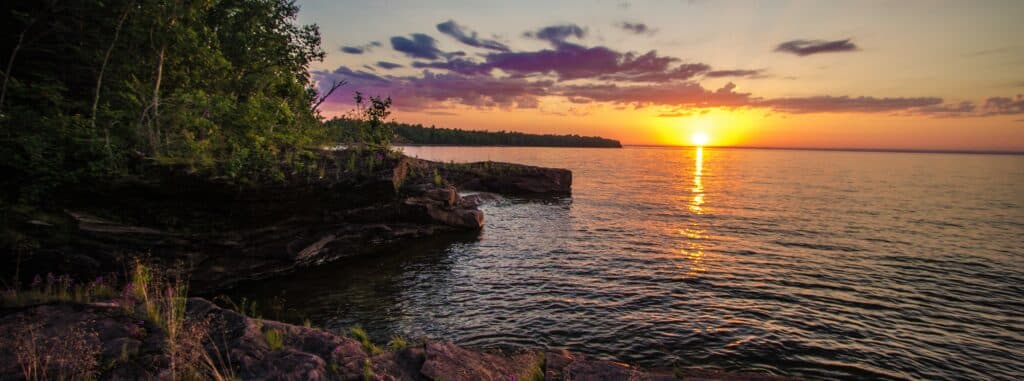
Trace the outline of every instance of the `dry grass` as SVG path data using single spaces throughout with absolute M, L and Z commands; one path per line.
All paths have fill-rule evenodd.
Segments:
M 14 352 L 23 376 L 27 380 L 91 380 L 97 377 L 99 349 L 99 340 L 96 333 L 81 326 L 76 326 L 59 336 L 40 337 L 41 323 L 22 321 L 15 329 Z

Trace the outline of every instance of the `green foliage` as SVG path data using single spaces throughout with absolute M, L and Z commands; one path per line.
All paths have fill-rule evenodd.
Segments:
M 433 172 L 433 180 L 435 185 L 437 186 L 441 186 L 443 181 L 443 180 L 437 168 L 435 168 Z
M 280 331 L 276 329 L 269 329 L 264 332 L 264 336 L 269 348 L 274 351 L 279 350 L 284 347 L 284 334 Z
M 323 58 L 317 26 L 296 24 L 298 8 L 294 0 L 214 0 L 198 1 L 114 0 L 110 1 L 70 0 L 10 3 L 1 13 L 3 37 L 0 48 L 3 88 L 0 103 L 0 161 L 5 201 L 13 202 L 37 202 L 58 191 L 101 178 L 139 174 L 143 158 L 226 176 L 244 184 L 282 180 L 287 170 L 303 162 L 302 152 L 328 144 L 330 138 L 314 107 L 317 98 L 308 65 Z

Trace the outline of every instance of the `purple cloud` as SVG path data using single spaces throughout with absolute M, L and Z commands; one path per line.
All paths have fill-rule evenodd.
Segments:
M 412 67 L 417 68 L 424 68 L 441 69 L 465 75 L 484 75 L 489 74 L 491 68 L 486 65 L 481 64 L 471 60 L 460 58 L 453 58 L 446 61 L 425 62 L 417 61 L 412 63 Z
M 822 53 L 839 52 L 847 52 L 860 50 L 857 46 L 848 39 L 843 40 L 828 41 L 822 40 L 794 40 L 782 43 L 777 46 L 774 51 L 794 54 L 800 56 L 805 56 Z
M 652 34 L 656 33 L 656 29 L 652 28 L 647 25 L 643 23 L 637 22 L 636 23 L 630 22 L 623 22 L 616 25 L 626 31 L 635 34 Z
M 574 24 L 564 24 L 562 25 L 555 25 L 542 28 L 535 32 L 528 32 L 524 33 L 524 36 L 534 38 L 551 42 L 553 44 L 563 43 L 568 37 L 575 37 L 578 39 L 582 39 L 586 34 L 586 30 L 579 26 Z
M 729 83 L 719 89 L 713 91 L 705 89 L 699 84 L 692 82 L 675 83 L 654 85 L 628 86 L 621 87 L 613 84 L 603 85 L 585 85 L 563 86 L 557 90 L 559 95 L 570 97 L 586 98 L 595 101 L 622 104 L 631 104 L 637 106 L 665 106 L 688 107 L 727 107 L 731 108 L 747 106 L 750 102 L 750 93 L 735 93 L 735 84 Z
M 710 69 L 706 64 L 686 64 L 670 67 L 680 59 L 672 57 L 659 56 L 655 50 L 641 55 L 630 53 L 620 53 L 603 46 L 587 47 L 564 42 L 556 45 L 554 49 L 547 49 L 531 52 L 498 53 L 486 55 L 485 67 L 501 69 L 506 72 L 522 75 L 554 73 L 561 80 L 569 80 L 589 78 L 594 79 L 640 82 L 682 80 L 691 78 Z
M 450 20 L 436 25 L 437 30 L 442 33 L 448 35 L 465 44 L 470 46 L 487 49 L 505 52 L 510 51 L 509 47 L 500 42 L 493 40 L 480 39 L 475 31 L 470 31 L 459 25 L 452 20 Z
M 349 82 L 348 89 L 370 95 L 390 96 L 394 100 L 396 108 L 402 110 L 425 110 L 444 102 L 449 102 L 479 108 L 535 108 L 539 103 L 538 97 L 548 94 L 552 81 L 529 81 L 524 79 L 506 78 L 496 78 L 485 76 L 469 76 L 458 74 L 439 74 L 426 71 L 419 77 L 410 76 L 406 77 L 389 76 L 385 78 L 369 73 L 351 70 L 342 67 L 332 72 L 322 71 L 313 72 L 315 79 L 323 86 L 328 86 L 332 81 L 343 80 Z M 352 104 L 347 95 L 336 95 L 328 102 L 335 103 Z

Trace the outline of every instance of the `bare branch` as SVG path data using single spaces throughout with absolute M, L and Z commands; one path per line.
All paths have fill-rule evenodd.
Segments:
M 347 81 L 343 80 L 339 81 L 334 79 L 330 88 L 328 92 L 324 95 L 320 97 L 317 102 L 313 105 L 312 109 L 317 110 L 322 103 L 326 101 L 337 89 L 347 84 Z

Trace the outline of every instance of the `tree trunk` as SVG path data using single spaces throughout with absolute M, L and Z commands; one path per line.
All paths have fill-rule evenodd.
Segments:
M 0 91 L 0 111 L 4 110 L 3 109 L 8 85 L 11 74 L 11 70 L 16 56 L 22 45 L 26 33 L 29 27 L 27 26 L 20 34 L 17 42 L 12 50 L 12 52 L 5 70 L 2 88 Z
M 153 94 L 152 108 L 153 112 L 152 122 L 154 126 L 154 130 L 150 133 L 155 133 L 155 135 L 152 139 L 154 152 L 157 152 L 160 145 L 161 137 L 161 133 L 159 123 L 159 102 L 160 104 L 159 94 L 162 78 L 163 67 L 165 59 L 166 43 L 162 45 L 158 55 L 158 60 L 156 76 Z
M 98 105 L 101 91 L 104 72 L 117 41 L 121 30 L 131 8 L 131 3 L 122 14 L 116 27 L 112 42 L 106 51 L 97 76 L 97 82 L 91 110 L 91 125 L 95 131 Z M 109 152 L 110 147 L 109 132 L 109 127 L 105 127 L 106 144 L 106 148 Z

